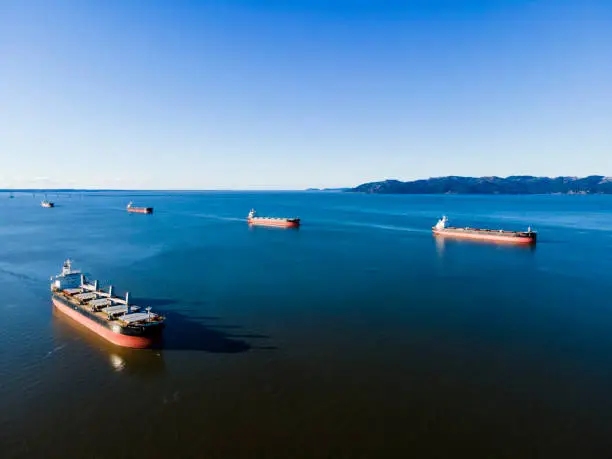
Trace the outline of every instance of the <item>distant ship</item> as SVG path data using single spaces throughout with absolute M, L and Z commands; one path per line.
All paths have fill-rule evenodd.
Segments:
M 41 202 L 41 206 L 45 208 L 52 208 L 54 207 L 54 203 L 45 199 L 42 201 Z
M 249 213 L 247 217 L 247 222 L 251 225 L 275 226 L 278 227 L 300 227 L 300 218 L 282 218 L 260 217 L 255 216 L 256 212 L 253 208 Z
M 464 228 L 460 228 L 447 226 L 448 220 L 446 216 L 443 216 L 432 229 L 434 235 L 439 236 L 445 236 L 461 238 L 487 240 L 494 241 L 527 244 L 535 244 L 537 233 L 529 227 L 526 232 L 519 232 L 499 230 Z
M 130 201 L 127 206 L 127 211 L 130 212 L 135 213 L 152 214 L 153 212 L 153 208 L 151 207 L 137 207 L 133 206 L 133 202 Z
M 72 270 L 71 260 L 65 260 L 61 274 L 51 278 L 52 301 L 57 309 L 95 333 L 116 345 L 133 348 L 146 348 L 154 344 L 159 337 L 164 325 L 165 318 L 152 312 L 150 307 L 144 308 L 129 304 L 129 292 L 122 298 L 113 296 L 112 286 L 108 287 L 107 293 L 98 287 L 98 280 L 88 283 L 81 271 Z

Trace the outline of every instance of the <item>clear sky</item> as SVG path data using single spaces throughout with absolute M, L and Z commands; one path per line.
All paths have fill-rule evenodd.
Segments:
M 580 0 L 514 1 L 492 0 L 290 0 L 262 1 L 0 0 L 0 187 L 45 187 L 215 189 L 289 189 L 346 186 L 388 178 L 405 180 L 446 175 L 612 175 L 612 1 Z

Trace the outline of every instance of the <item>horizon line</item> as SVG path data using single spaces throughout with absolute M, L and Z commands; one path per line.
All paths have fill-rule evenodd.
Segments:
M 150 192 L 158 191 L 167 192 L 215 192 L 219 191 L 232 192 L 272 192 L 276 191 L 287 192 L 292 192 L 309 191 L 309 189 L 242 189 L 236 188 L 220 189 L 195 189 L 161 188 L 135 188 L 131 189 L 109 188 L 0 188 L 0 192 L 106 192 L 110 191 L 117 192 L 145 191 Z
M 406 183 L 427 180 L 446 178 L 478 178 L 482 179 L 491 178 L 499 178 L 506 179 L 512 177 L 522 177 L 545 178 L 555 179 L 556 178 L 575 178 L 579 179 L 584 178 L 595 177 L 612 178 L 612 176 L 600 174 L 593 174 L 581 176 L 573 175 L 563 175 L 553 176 L 520 174 L 522 175 L 509 175 L 505 176 L 497 175 L 470 176 L 466 175 L 454 175 L 432 176 L 409 180 L 403 180 L 395 178 L 386 178 L 370 181 L 365 181 L 353 186 L 314 187 L 298 188 L 208 188 L 100 188 L 70 188 L 66 187 L 44 188 L 0 188 L 0 192 L 70 192 L 106 192 L 111 191 L 115 192 L 144 191 L 161 191 L 184 192 L 212 192 L 216 191 L 237 192 L 269 192 L 273 191 L 286 192 L 337 190 L 356 188 L 361 185 L 372 183 L 390 181 L 397 181 Z

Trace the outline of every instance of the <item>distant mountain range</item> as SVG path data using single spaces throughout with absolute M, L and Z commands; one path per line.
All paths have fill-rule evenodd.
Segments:
M 381 194 L 612 194 L 612 177 L 599 176 L 577 177 L 558 177 L 554 178 L 529 176 L 489 177 L 472 177 L 449 176 L 404 182 L 396 180 L 389 180 L 366 183 L 345 191 Z

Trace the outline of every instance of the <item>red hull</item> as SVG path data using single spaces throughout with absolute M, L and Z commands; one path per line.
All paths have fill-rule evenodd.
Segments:
M 292 227 L 299 227 L 300 223 L 299 220 L 279 219 L 271 219 L 255 218 L 251 218 L 246 221 L 251 225 L 271 226 L 278 227 L 285 227 L 283 228 Z
M 133 213 L 152 214 L 153 210 L 152 208 L 128 208 L 127 211 Z
M 75 310 L 54 299 L 53 298 L 53 303 L 57 309 L 65 314 L 77 322 L 83 325 L 98 335 L 104 338 L 115 345 L 132 348 L 149 348 L 153 343 L 153 339 L 146 337 L 140 337 L 123 335 L 112 331 L 98 324 L 84 316 Z
M 438 236 L 459 238 L 479 240 L 485 240 L 497 242 L 505 242 L 517 244 L 530 244 L 535 243 L 535 239 L 527 237 L 522 237 L 498 235 L 489 233 L 477 234 L 472 233 L 450 232 L 433 230 L 434 235 Z

